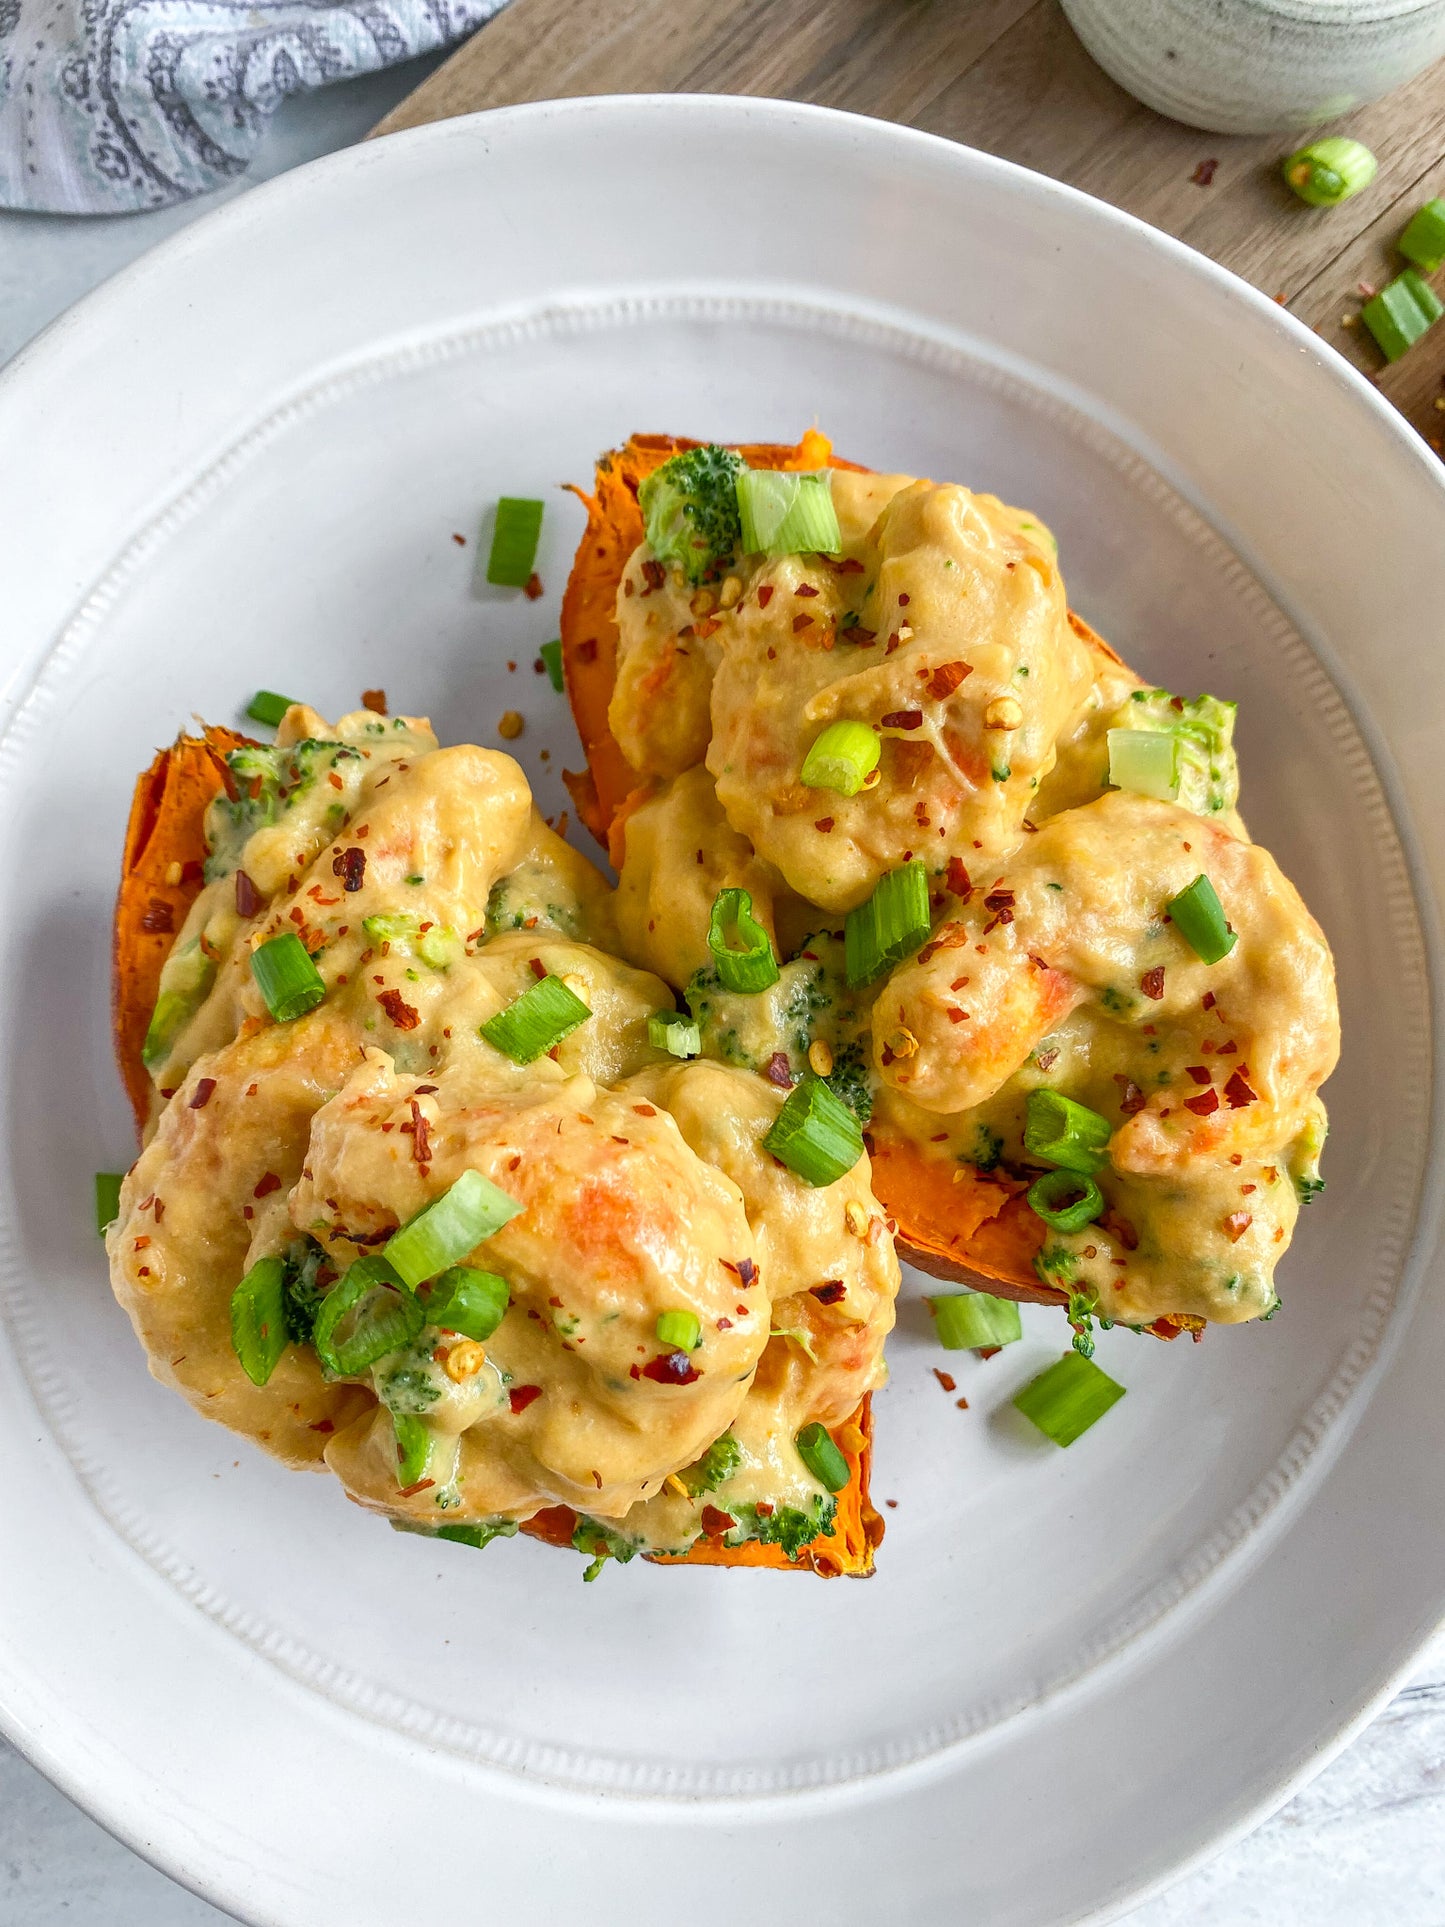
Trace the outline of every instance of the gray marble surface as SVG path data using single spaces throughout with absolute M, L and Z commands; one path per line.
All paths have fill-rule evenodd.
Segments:
M 1414 1679 L 1349 1749 L 1275 1817 L 1129 1917 L 1134 1927 L 1240 1927 L 1445 1927 L 1445 1640 L 1442 1633 Z M 117 1843 L 0 1740 L 0 1927 L 218 1927 L 228 1917 L 180 1888 Z M 82 294 L 224 197 L 214 196 L 180 208 L 111 220 L 79 220 L 0 213 L 0 364 Z M 435 64 L 425 61 L 285 104 L 250 183 L 355 141 Z

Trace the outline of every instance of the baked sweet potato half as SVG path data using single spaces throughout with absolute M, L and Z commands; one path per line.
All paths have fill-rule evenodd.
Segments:
M 625 445 L 599 457 L 591 493 L 575 488 L 589 517 L 564 594 L 561 622 L 562 657 L 567 693 L 586 757 L 586 769 L 566 777 L 579 814 L 619 867 L 624 856 L 628 817 L 647 799 L 652 787 L 630 766 L 609 725 L 608 712 L 617 678 L 619 637 L 616 609 L 626 564 L 644 538 L 644 519 L 637 495 L 644 479 L 673 456 L 700 446 L 695 440 L 636 434 Z M 1025 1185 L 1009 1177 L 925 1156 L 915 1144 L 874 1128 L 871 1141 L 874 1191 L 896 1222 L 899 1251 L 919 1267 L 940 1278 L 985 1287 L 996 1294 L 1033 1302 L 1067 1305 L 1067 1292 L 1040 1281 L 1033 1263 L 1046 1238 L 1044 1224 L 1024 1204 Z M 827 438 L 810 429 L 796 445 L 752 444 L 736 449 L 751 468 L 804 471 L 827 467 L 869 472 L 834 456 Z M 1106 664 L 1121 667 L 1119 656 L 1072 611 L 1068 623 L 1085 648 Z M 1204 1320 L 1172 1313 L 1148 1327 L 1164 1339 L 1201 1328 Z
M 168 1095 L 157 1091 L 142 1056 L 164 962 L 204 881 L 206 808 L 221 789 L 236 795 L 226 753 L 250 740 L 226 729 L 207 728 L 201 737 L 183 736 L 160 753 L 136 781 L 126 836 L 113 931 L 113 1034 L 118 1067 L 143 1138 Z M 780 1545 L 751 1541 L 728 1547 L 722 1537 L 736 1524 L 728 1514 L 711 1506 L 703 1512 L 704 1535 L 682 1556 L 655 1559 L 659 1562 L 810 1571 L 824 1577 L 868 1575 L 884 1526 L 868 1497 L 871 1450 L 871 1403 L 866 1396 L 852 1418 L 832 1434 L 848 1465 L 849 1482 L 837 1495 L 833 1528 L 790 1558 Z M 519 1530 L 536 1539 L 584 1551 L 618 1551 L 588 1545 L 585 1522 L 567 1506 L 552 1506 L 526 1521 Z M 356 1387 L 333 1387 L 337 1409 L 311 1429 L 329 1435 L 365 1414 L 364 1395 Z

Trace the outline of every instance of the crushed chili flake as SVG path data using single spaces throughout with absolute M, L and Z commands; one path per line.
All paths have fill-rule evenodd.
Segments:
M 310 1424 L 308 1429 L 324 1434 L 329 1434 L 334 1431 L 334 1423 L 329 1417 Z
M 814 826 L 815 830 L 822 834 L 831 833 L 835 826 L 835 819 L 831 817 L 826 817 L 815 821 Z
M 951 1023 L 957 1024 L 968 1020 L 969 1013 L 957 1006 L 947 1006 L 946 1013 Z
M 818 587 L 803 582 L 792 591 L 795 597 L 804 599 L 815 598 L 819 593 Z
M 757 596 L 759 608 L 766 608 L 771 600 L 774 593 L 773 585 L 765 584 L 758 589 Z
M 534 571 L 529 577 L 523 588 L 524 596 L 529 600 L 534 601 L 541 598 L 544 592 L 544 586 L 539 576 Z
M 509 1403 L 512 1414 L 519 1414 L 524 1411 L 538 1398 L 542 1395 L 542 1387 L 538 1385 L 526 1385 L 512 1388 L 509 1393 Z
M 1233 1243 L 1237 1242 L 1252 1224 L 1252 1215 L 1248 1212 L 1240 1210 L 1227 1214 L 1223 1221 L 1223 1227 Z
M 433 1487 L 436 1481 L 428 1477 L 420 1480 L 407 1487 L 400 1490 L 398 1496 L 405 1498 L 417 1495 L 424 1491 Z
M 141 929 L 152 934 L 171 934 L 174 929 L 174 918 L 172 906 L 162 898 L 153 895 L 141 919 Z
M 962 661 L 955 661 L 936 666 L 928 677 L 929 694 L 936 700 L 945 700 L 954 692 L 964 679 L 972 673 L 972 665 Z
M 279 1176 L 270 1172 L 266 1172 L 254 1187 L 253 1195 L 256 1199 L 260 1199 L 280 1189 L 282 1184 Z
M 1250 1086 L 1244 1073 L 1247 1067 L 1241 1067 L 1233 1071 L 1224 1088 L 1225 1096 L 1230 1108 L 1241 1108 L 1257 1100 L 1257 1094 Z
M 966 867 L 960 858 L 955 856 L 949 860 L 945 874 L 946 885 L 949 893 L 965 901 L 973 894 L 973 886 Z
M 662 1384 L 681 1386 L 695 1382 L 701 1376 L 692 1365 L 688 1354 L 682 1350 L 658 1355 L 642 1367 L 642 1376 Z
M 789 1062 L 786 1052 L 779 1051 L 772 1054 L 768 1061 L 765 1074 L 769 1081 L 782 1088 L 792 1089 L 793 1079 Z
M 948 1373 L 934 1366 L 933 1371 L 941 1387 L 948 1393 L 953 1393 L 957 1389 L 955 1379 Z
M 367 711 L 384 716 L 388 713 L 388 706 L 385 691 L 381 689 L 369 689 L 362 692 L 362 705 Z
M 366 853 L 358 847 L 349 847 L 335 853 L 332 863 L 332 873 L 343 879 L 343 890 L 348 893 L 359 892 L 363 886 L 366 863 Z
M 757 1264 L 750 1258 L 744 1258 L 738 1262 L 734 1268 L 744 1288 L 749 1288 L 756 1281 L 758 1274 Z
M 800 634 L 813 624 L 814 619 L 810 613 L 800 613 L 793 618 L 792 625 L 793 633 Z
M 1162 1000 L 1164 995 L 1165 971 L 1163 966 L 1156 966 L 1143 974 L 1140 980 L 1140 988 L 1144 995 L 1152 1000 Z
M 646 1117 L 653 1117 L 657 1114 L 655 1108 L 648 1104 L 638 1104 L 633 1107 L 635 1114 Z
M 877 639 L 877 632 L 856 624 L 847 627 L 842 631 L 843 639 L 859 646 L 867 647 L 875 643 Z
M 1200 1117 L 1209 1116 L 1219 1108 L 1218 1094 L 1211 1088 L 1184 1100 L 1184 1107 Z
M 984 909 L 991 911 L 999 911 L 1013 908 L 1016 901 L 1015 893 L 1009 889 L 995 889 L 984 897 Z
M 426 1166 L 431 1160 L 432 1154 L 429 1134 L 430 1128 L 428 1120 L 421 1110 L 418 1100 L 414 1096 L 410 1101 L 410 1107 L 414 1132 L 413 1143 L 413 1157 L 420 1166 Z
M 1186 1073 L 1197 1085 L 1209 1085 L 1212 1081 L 1212 1074 L 1208 1067 L 1196 1065 L 1186 1067 Z
M 921 727 L 923 720 L 922 710 L 914 709 L 889 712 L 881 717 L 881 727 L 909 731 Z
M 419 1014 L 416 1008 L 406 1003 L 399 989 L 392 988 L 379 994 L 376 1000 L 398 1030 L 407 1031 L 417 1028 L 420 1022 Z
M 834 1279 L 810 1288 L 810 1294 L 822 1304 L 834 1304 L 846 1295 L 846 1285 L 842 1280 Z
M 529 958 L 529 967 L 534 975 L 539 981 L 545 979 L 549 973 L 546 966 L 539 957 Z
M 732 1516 L 709 1503 L 704 1506 L 701 1515 L 701 1522 L 704 1535 L 711 1539 L 721 1538 L 728 1532 L 736 1528 L 737 1522 Z
M 1120 1108 L 1124 1115 L 1132 1116 L 1145 1107 L 1146 1099 L 1143 1092 L 1133 1081 L 1123 1074 L 1115 1073 L 1114 1080 L 1120 1087 Z
M 189 1108 L 198 1110 L 205 1107 L 216 1088 L 216 1079 L 205 1077 L 198 1080 L 189 1103 Z
M 1215 995 L 1212 991 L 1206 991 L 1201 1000 L 1201 1007 L 1205 1010 L 1209 1010 L 1214 1008 L 1217 1001 Z
M 1199 162 L 1190 178 L 1192 183 L 1204 187 L 1212 184 L 1219 165 L 1218 157 L 1210 157 Z

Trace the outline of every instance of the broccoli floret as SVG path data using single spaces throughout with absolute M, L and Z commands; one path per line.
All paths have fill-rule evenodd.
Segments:
M 713 1492 L 736 1471 L 742 1460 L 742 1451 L 734 1435 L 729 1431 L 721 1435 L 693 1465 L 683 1470 L 678 1477 L 694 1497 Z
M 288 748 L 246 744 L 226 754 L 236 795 L 220 792 L 209 806 L 206 822 L 207 857 L 204 876 L 209 883 L 230 873 L 239 863 L 246 842 L 256 830 L 274 823 L 296 797 L 313 787 L 319 776 L 342 761 L 359 759 L 360 751 L 341 743 L 308 738 Z
M 1112 720 L 1116 728 L 1173 733 L 1178 744 L 1178 804 L 1203 816 L 1235 808 L 1238 796 L 1237 760 L 1232 742 L 1237 704 L 1207 695 L 1192 699 L 1179 698 L 1162 689 L 1133 691 Z
M 861 1042 L 854 1040 L 835 1055 L 833 1069 L 825 1080 L 836 1096 L 852 1110 L 860 1126 L 866 1127 L 871 1119 L 873 1108 L 873 1095 L 864 1051 Z
M 981 1123 L 976 1126 L 973 1152 L 971 1161 L 980 1172 L 990 1172 L 999 1165 L 1003 1148 L 1003 1139 L 1001 1134 L 986 1124 Z
M 737 1530 L 726 1535 L 727 1544 L 735 1545 L 752 1540 L 762 1543 L 779 1545 L 790 1561 L 795 1561 L 801 1550 L 832 1530 L 836 1517 L 836 1501 L 831 1495 L 818 1494 L 808 1510 L 780 1504 L 770 1513 L 760 1515 L 756 1506 L 733 1507 L 731 1515 L 737 1520 Z
M 1035 1256 L 1034 1265 L 1036 1273 L 1044 1284 L 1065 1288 L 1077 1274 L 1078 1259 L 1075 1253 L 1060 1245 L 1047 1245 Z
M 291 1245 L 284 1255 L 284 1291 L 286 1323 L 291 1341 L 297 1345 L 310 1344 L 319 1307 L 337 1278 L 337 1273 L 322 1247 L 313 1239 L 307 1238 Z
M 1301 1207 L 1310 1204 L 1326 1187 L 1326 1181 L 1319 1177 L 1301 1176 L 1295 1179 L 1296 1192 Z
M 659 562 L 678 569 L 687 583 L 694 586 L 719 579 L 739 551 L 741 528 L 735 485 L 747 466 L 734 452 L 716 445 L 707 445 L 676 455 L 642 481 L 638 501 L 644 517 L 648 544 Z
M 587 1515 L 580 1515 L 572 1536 L 572 1546 L 578 1551 L 593 1556 L 582 1577 L 589 1583 L 596 1579 L 609 1559 L 624 1564 L 630 1562 L 641 1548 L 638 1542 L 626 1537 L 599 1521 Z
M 481 1549 L 496 1539 L 516 1536 L 520 1527 L 516 1521 L 505 1519 L 496 1519 L 470 1523 L 457 1523 L 434 1528 L 407 1520 L 391 1518 L 392 1530 L 440 1539 Z

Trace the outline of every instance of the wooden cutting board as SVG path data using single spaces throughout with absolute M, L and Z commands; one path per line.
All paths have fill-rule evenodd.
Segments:
M 1379 174 L 1370 189 L 1333 210 L 1305 208 L 1280 181 L 1278 161 L 1296 143 L 1285 137 L 1221 136 L 1184 128 L 1139 105 L 1101 72 L 1075 38 L 1055 0 L 514 0 L 373 130 L 382 134 L 485 108 L 557 97 L 634 92 L 705 92 L 787 97 L 905 123 L 1016 161 L 1108 200 L 1191 244 L 1279 299 L 1373 379 L 1439 453 L 1445 434 L 1445 322 L 1391 368 L 1355 319 L 1364 295 L 1407 265 L 1391 252 L 1394 240 L 1420 203 L 1445 191 L 1445 64 L 1332 127 L 1363 140 L 1379 156 Z

